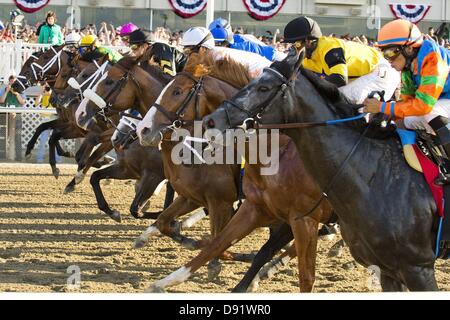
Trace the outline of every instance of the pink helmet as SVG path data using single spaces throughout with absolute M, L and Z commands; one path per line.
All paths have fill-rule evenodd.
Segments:
M 133 32 L 134 31 L 140 28 L 137 27 L 137 26 L 130 22 L 125 24 L 120 27 L 120 33 L 119 31 L 120 36 L 126 36 Z

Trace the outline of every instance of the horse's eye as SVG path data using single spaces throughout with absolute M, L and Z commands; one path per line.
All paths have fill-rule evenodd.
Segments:
M 179 89 L 175 89 L 177 90 L 174 90 L 173 94 L 174 96 L 178 96 L 182 94 L 182 91 Z
M 269 88 L 265 86 L 260 86 L 258 89 L 259 92 L 268 92 L 269 90 Z
M 107 79 L 105 82 L 105 84 L 109 86 L 113 84 L 114 83 L 113 80 Z
M 85 79 L 89 76 L 86 74 L 82 74 L 82 78 Z

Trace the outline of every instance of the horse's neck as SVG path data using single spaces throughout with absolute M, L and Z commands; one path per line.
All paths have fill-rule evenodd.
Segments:
M 136 93 L 137 91 L 137 103 L 138 103 L 141 115 L 144 116 L 156 101 L 165 84 L 162 80 L 152 74 L 148 73 L 143 70 L 139 70 L 145 76 L 139 78 L 144 81 L 137 80 L 141 89 L 137 88 Z
M 339 169 L 343 167 L 338 179 L 340 183 L 345 179 L 346 183 L 355 184 L 359 183 L 382 166 L 387 170 L 396 157 L 401 157 L 393 141 L 383 141 L 365 138 L 361 138 L 361 133 L 345 124 L 318 126 L 317 127 L 287 130 L 286 132 L 294 141 L 308 171 L 314 176 L 321 187 L 326 188 Z M 309 82 L 303 82 L 302 89 L 298 88 L 298 92 L 294 114 L 288 115 L 292 122 L 313 122 L 336 119 L 337 117 L 324 100 L 318 94 Z M 348 161 L 346 159 L 358 143 L 357 148 Z M 384 163 L 378 163 L 382 157 Z M 360 181 L 352 179 L 358 176 Z

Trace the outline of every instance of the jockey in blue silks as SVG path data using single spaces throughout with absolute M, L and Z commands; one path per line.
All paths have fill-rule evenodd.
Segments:
M 265 44 L 253 36 L 249 35 L 234 34 L 228 21 L 222 18 L 215 19 L 209 26 L 209 29 L 215 40 L 217 46 L 224 46 L 235 49 L 250 52 L 256 53 L 264 57 L 270 61 L 282 61 L 286 56 L 284 53 L 278 51 L 271 46 Z

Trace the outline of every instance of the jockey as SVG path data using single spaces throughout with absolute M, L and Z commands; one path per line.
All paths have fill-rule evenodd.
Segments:
M 227 57 L 248 67 L 252 77 L 256 77 L 260 74 L 264 68 L 270 66 L 271 61 L 253 52 L 247 52 L 226 47 L 216 47 L 214 39 L 210 31 L 203 27 L 194 27 L 189 29 L 183 34 L 182 43 L 184 47 L 184 52 L 187 56 L 194 52 L 202 54 L 208 51 L 212 51 L 217 60 Z
M 185 55 L 177 49 L 165 43 L 155 42 L 154 41 L 150 32 L 139 29 L 137 29 L 129 35 L 129 43 L 133 55 L 139 59 L 141 58 L 150 64 L 159 66 L 164 73 L 174 76 L 183 69 L 186 61 Z
M 316 21 L 307 17 L 301 16 L 289 22 L 284 29 L 284 42 L 293 43 L 297 50 L 306 49 L 306 56 L 303 62 L 303 67 L 320 75 L 324 79 L 334 84 L 339 87 L 341 92 L 346 96 L 351 103 L 361 104 L 372 91 L 385 91 L 384 99 L 388 100 L 392 97 L 400 81 L 400 76 L 383 57 L 380 52 L 375 49 L 365 45 L 330 37 L 323 36 L 320 28 Z
M 372 99 L 367 99 L 364 103 L 366 112 L 373 113 L 382 112 L 394 119 L 403 119 L 404 126 L 409 129 L 424 129 L 431 133 L 435 132 L 448 157 L 450 154 L 450 123 L 449 119 L 450 113 L 450 82 L 448 78 L 450 65 L 450 51 L 440 46 L 433 40 L 424 39 L 421 32 L 417 26 L 408 21 L 399 19 L 388 23 L 379 32 L 377 45 L 383 52 L 384 56 L 396 70 L 402 73 L 401 101 L 387 103 L 382 103 Z M 450 184 L 450 176 L 441 175 L 435 183 L 442 184 Z
M 209 25 L 209 29 L 215 40 L 216 46 L 222 46 L 244 51 L 256 53 L 271 61 L 282 61 L 286 56 L 284 53 L 278 51 L 271 46 L 267 45 L 250 35 L 246 35 L 234 34 L 230 25 L 226 19 L 218 18 Z
M 75 52 L 79 47 L 81 39 L 81 35 L 79 33 L 75 32 L 71 32 L 65 36 L 64 43 L 65 41 L 65 49 L 66 49 L 72 52 Z
M 122 57 L 120 53 L 112 49 L 107 48 L 102 46 L 98 44 L 98 38 L 94 35 L 87 35 L 81 38 L 79 51 L 85 60 L 89 56 L 97 54 L 101 56 L 108 55 L 108 60 L 114 63 L 118 62 Z

